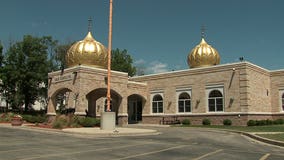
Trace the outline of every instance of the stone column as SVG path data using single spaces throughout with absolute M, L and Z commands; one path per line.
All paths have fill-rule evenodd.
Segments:
M 76 104 L 75 113 L 75 115 L 79 115 L 84 116 L 86 115 L 86 110 L 88 110 L 88 101 L 85 94 L 83 96 L 82 93 L 83 95 L 82 91 L 78 97 Z
M 53 102 L 55 101 L 55 97 L 50 97 L 52 98 L 48 98 L 47 115 L 51 116 L 55 116 L 56 114 L 55 107 Z
M 127 102 L 127 97 L 125 96 L 123 97 L 122 97 L 118 112 L 118 125 L 123 126 L 123 125 L 127 125 L 128 124 L 128 120 L 127 105 L 128 105 Z

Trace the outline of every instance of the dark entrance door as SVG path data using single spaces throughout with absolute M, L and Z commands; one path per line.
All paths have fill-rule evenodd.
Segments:
M 128 122 L 129 124 L 138 123 L 140 121 L 142 121 L 142 101 L 135 100 L 133 101 L 129 101 L 128 104 Z

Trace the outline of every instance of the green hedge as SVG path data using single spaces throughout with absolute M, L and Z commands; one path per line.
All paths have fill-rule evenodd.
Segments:
M 68 126 L 68 122 L 67 119 L 60 117 L 56 119 L 52 124 L 52 128 L 60 129 L 64 128 Z
M 23 115 L 22 118 L 23 116 L 23 120 L 27 121 L 25 122 L 34 123 L 42 123 L 46 122 L 47 118 L 46 116 L 40 115 L 35 116 L 37 115 Z
M 8 113 L 4 113 L 0 114 L 0 122 L 10 122 L 12 117 L 15 115 L 14 113 L 10 112 Z
M 100 120 L 95 118 L 87 117 L 83 118 L 80 118 L 79 120 L 79 124 L 84 127 L 90 127 L 99 126 L 100 124 Z
M 284 124 L 284 119 L 271 120 L 267 119 L 268 120 L 250 120 L 247 122 L 247 126 L 257 126 L 272 125 L 280 125 Z
M 205 118 L 204 120 L 203 118 L 202 124 L 205 125 L 211 125 L 211 123 L 210 119 Z
M 191 123 L 189 119 L 184 119 L 183 121 L 182 119 L 182 124 L 185 125 L 190 125 Z
M 229 126 L 232 125 L 232 121 L 230 119 L 226 119 L 224 120 L 223 121 L 223 125 Z
M 63 115 L 58 115 L 54 121 L 53 120 L 52 127 L 54 128 L 61 129 L 67 127 L 91 127 L 100 126 L 100 120 L 95 118 L 89 117 L 81 117 L 74 115 L 67 115 L 69 116 Z

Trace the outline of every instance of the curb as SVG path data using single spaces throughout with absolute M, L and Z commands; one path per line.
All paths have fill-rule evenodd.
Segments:
M 129 136 L 144 136 L 153 135 L 157 135 L 162 134 L 156 130 L 141 132 L 120 132 L 118 127 L 116 130 L 112 131 L 113 130 L 108 131 L 92 133 L 91 132 L 77 131 L 64 130 L 60 130 L 64 133 L 72 134 L 77 135 L 86 135 L 98 137 L 112 137 Z M 138 128 L 133 128 L 136 129 Z
M 240 132 L 236 131 L 235 133 L 238 133 L 246 136 L 256 140 L 262 142 L 269 144 L 275 145 L 277 146 L 284 147 L 284 142 L 279 141 L 265 138 L 263 137 L 257 136 L 257 135 L 245 132 Z
M 40 128 L 36 128 L 28 126 L 22 125 L 24 126 L 18 126 L 4 125 L 0 125 L 0 129 L 2 127 L 4 128 L 19 129 L 23 130 L 39 132 L 44 133 L 64 134 L 79 136 L 86 135 L 86 136 L 99 137 L 112 137 L 129 136 L 144 136 L 153 135 L 157 135 L 162 134 L 154 129 L 152 132 L 136 132 L 124 133 L 112 131 L 108 132 L 100 133 L 80 132 L 70 131 L 62 129 L 58 129 Z
M 224 129 L 220 129 L 219 131 L 224 131 L 240 134 L 246 136 L 258 141 L 269 144 L 281 147 L 284 147 L 284 142 L 270 139 L 259 136 L 256 135 L 248 132 L 239 131 L 229 130 Z M 218 130 L 211 128 L 214 129 L 212 130 L 218 131 Z
M 223 132 L 222 131 L 240 134 L 248 137 L 261 142 L 268 144 L 277 146 L 282 147 L 284 147 L 284 142 L 275 140 L 269 139 L 262 137 L 256 135 L 248 132 L 239 131 L 224 129 L 220 129 L 208 128 L 196 127 L 196 128 L 209 130 L 213 131 L 217 132 L 215 131 L 219 131 Z M 256 133 L 258 132 L 253 132 Z
M 65 134 L 76 135 L 85 135 L 97 137 L 111 137 L 130 136 L 139 136 L 158 135 L 162 133 L 157 131 L 156 132 L 138 133 L 115 133 L 117 132 L 109 133 L 95 133 L 79 132 L 75 132 L 60 130 L 44 128 L 35 128 L 27 126 L 21 126 L 13 127 L 9 125 L 0 125 L 0 127 L 6 128 L 19 129 L 33 131 L 45 133 Z M 204 129 L 216 131 L 223 131 L 240 134 L 251 138 L 258 141 L 269 144 L 281 147 L 284 147 L 284 142 L 275 140 L 269 139 L 262 137 L 256 135 L 248 132 L 236 131 L 232 130 L 220 129 L 219 130 L 211 128 L 201 128 Z

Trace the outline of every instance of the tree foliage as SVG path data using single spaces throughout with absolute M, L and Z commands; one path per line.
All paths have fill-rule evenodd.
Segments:
M 0 42 L 0 78 L 2 81 L 0 84 L 1 93 L 5 95 L 7 103 L 13 108 L 18 109 L 24 105 L 27 111 L 34 103 L 34 102 L 40 98 L 47 98 L 48 73 L 52 71 L 61 69 L 62 68 L 66 68 L 65 56 L 72 43 L 70 43 L 59 45 L 57 41 L 52 39 L 50 36 L 36 37 L 29 35 L 25 35 L 23 40 L 12 44 L 10 46 L 4 54 L 2 54 L 3 48 Z M 132 65 L 133 61 L 126 49 L 122 50 L 117 49 L 112 51 L 112 69 L 118 71 L 127 72 L 131 76 L 135 75 L 137 69 Z
M 18 108 L 24 105 L 26 110 L 40 97 L 46 97 L 47 91 L 47 79 L 48 81 L 47 73 L 51 71 L 54 66 L 51 57 L 53 49 L 57 42 L 50 37 L 34 37 L 29 35 L 25 35 L 22 41 L 12 44 L 5 55 L 4 60 L 3 67 L 1 68 L 2 90 L 5 90 L 4 94 L 6 97 L 8 103 L 14 108 Z
M 65 44 L 57 45 L 55 49 L 55 58 L 54 56 L 55 63 L 60 69 L 65 68 L 67 68 L 65 60 L 65 56 L 67 53 L 67 52 L 72 45 L 74 43 L 67 43 Z
M 132 65 L 133 61 L 131 56 L 128 53 L 126 49 L 122 50 L 117 49 L 113 50 L 112 49 L 111 65 L 111 69 L 114 70 L 123 72 L 127 72 L 129 76 L 132 76 L 136 74 L 136 67 L 135 67 Z
M 3 51 L 3 47 L 0 41 L 0 67 L 2 67 L 3 59 L 4 61 Z

